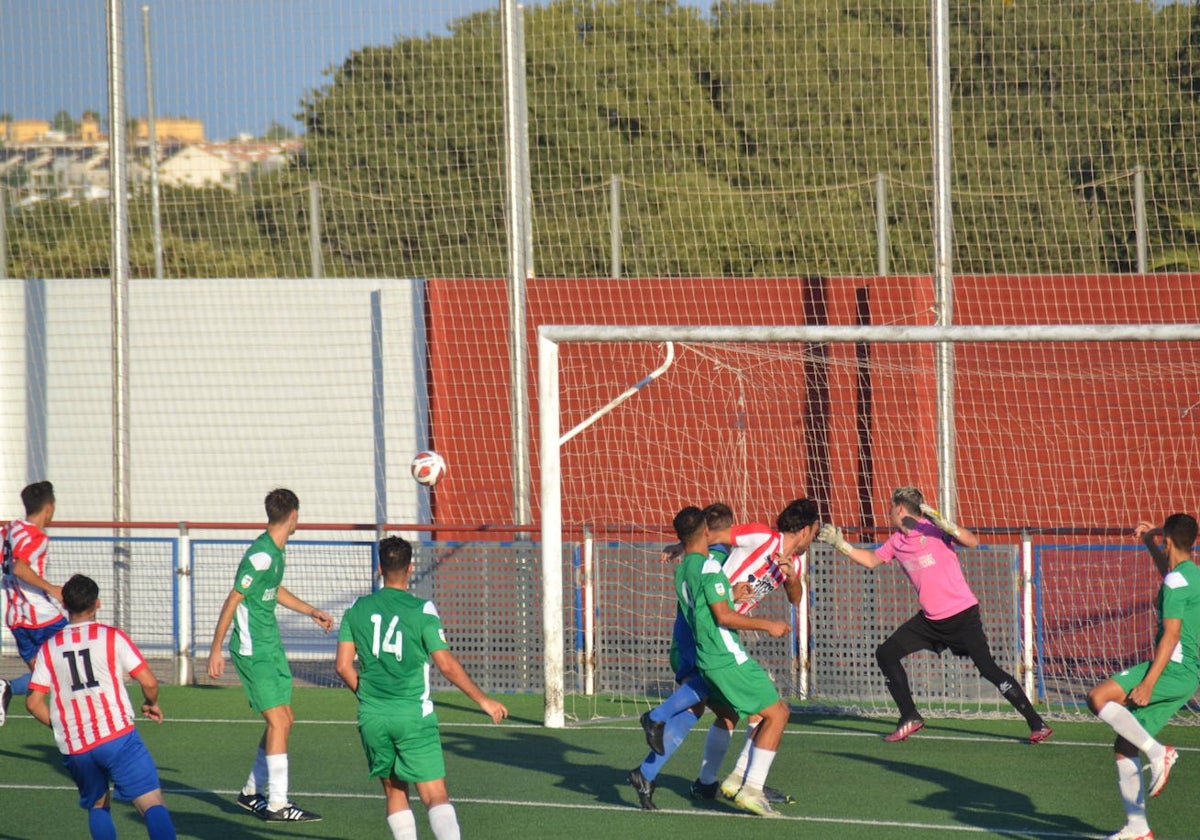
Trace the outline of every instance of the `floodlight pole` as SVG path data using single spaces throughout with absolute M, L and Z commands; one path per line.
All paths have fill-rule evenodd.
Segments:
M 934 195 L 934 274 L 936 325 L 943 328 L 953 325 L 953 300 L 951 162 L 952 121 L 951 116 L 949 44 L 949 0 L 934 0 L 932 7 L 933 167 Z M 949 517 L 956 517 L 956 492 L 954 348 L 949 342 L 940 342 L 934 347 L 937 395 L 936 452 L 938 468 L 938 506 Z
M 130 509 L 129 339 L 128 334 L 129 299 L 128 184 L 126 141 L 126 114 L 124 55 L 124 21 L 122 0 L 106 0 L 108 43 L 109 147 L 110 188 L 109 205 L 110 217 L 111 327 L 112 447 L 112 513 L 114 522 L 123 523 L 131 520 Z M 115 625 L 128 627 L 129 531 L 119 525 L 114 531 L 113 565 L 114 579 L 112 598 Z
M 506 188 L 507 197 L 510 394 L 510 414 L 513 522 L 521 526 L 532 521 L 530 442 L 528 407 L 528 350 L 526 340 L 526 282 L 528 277 L 527 212 L 523 163 L 528 160 L 524 89 L 525 62 L 522 50 L 521 11 L 515 0 L 500 0 L 504 89 Z

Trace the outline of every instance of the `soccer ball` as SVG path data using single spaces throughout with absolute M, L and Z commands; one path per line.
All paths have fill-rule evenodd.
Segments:
M 435 451 L 430 450 L 418 453 L 411 462 L 411 472 L 414 479 L 420 484 L 431 487 L 437 484 L 446 471 L 446 464 L 442 456 Z

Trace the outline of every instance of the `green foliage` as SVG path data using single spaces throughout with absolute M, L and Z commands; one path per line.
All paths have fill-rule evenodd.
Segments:
M 930 273 L 933 261 L 929 7 L 919 0 L 871 0 L 841 5 L 813 0 L 722 0 L 707 15 L 672 0 L 562 0 L 524 9 L 534 269 L 541 276 L 606 276 L 610 257 L 610 184 L 620 179 L 621 240 L 625 275 L 688 276 L 870 275 L 876 270 L 875 181 L 886 179 L 890 265 L 894 273 Z M 1133 170 L 1144 168 L 1152 263 L 1161 268 L 1196 265 L 1195 230 L 1177 220 L 1200 214 L 1200 7 L 1119 0 L 1048 0 L 1038 3 L 968 0 L 951 8 L 951 63 L 954 268 L 957 273 L 1130 271 L 1134 269 Z M 503 277 L 507 251 L 501 31 L 497 13 L 483 12 L 453 22 L 449 37 L 409 37 L 352 52 L 301 102 L 305 155 L 290 171 L 254 177 L 242 192 L 169 190 L 163 200 L 168 273 L 183 276 L 308 274 L 309 182 L 320 183 L 323 258 L 328 275 Z M 10 219 L 10 270 L 45 275 L 104 270 L 106 218 L 96 209 L 35 207 Z M 133 254 L 139 273 L 151 265 L 146 201 L 134 201 Z M 274 124 L 267 135 L 280 140 L 291 133 Z
M 70 114 L 64 110 L 60 110 L 51 118 L 51 130 L 58 131 L 68 136 L 76 134 L 78 128 L 78 124 Z

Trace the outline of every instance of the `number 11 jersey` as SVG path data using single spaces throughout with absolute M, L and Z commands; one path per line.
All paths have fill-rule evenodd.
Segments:
M 48 704 L 54 736 L 61 754 L 79 754 L 126 734 L 134 728 L 134 709 L 124 684 L 126 675 L 132 675 L 146 667 L 142 654 L 126 634 L 117 628 L 94 621 L 68 625 L 43 645 L 37 657 L 29 688 L 54 695 Z

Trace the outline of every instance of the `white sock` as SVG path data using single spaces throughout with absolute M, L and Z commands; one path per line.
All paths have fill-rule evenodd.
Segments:
M 387 822 L 394 840 L 417 840 L 417 832 L 414 814 L 411 810 L 403 810 L 387 815 Z
M 752 752 L 746 775 L 746 786 L 760 791 L 765 784 L 768 773 L 776 755 L 776 751 L 755 747 Z
M 698 779 L 701 783 L 708 784 L 715 782 L 732 738 L 732 732 L 718 723 L 714 723 L 709 729 L 705 739 L 704 753 L 699 773 Z
M 268 776 L 268 809 L 277 810 L 288 803 L 288 755 L 284 753 L 267 755 L 266 761 Z
M 1115 733 L 1142 751 L 1153 760 L 1161 760 L 1165 748 L 1151 736 L 1137 720 L 1128 708 L 1111 700 L 1098 711 L 1097 716 L 1111 727 Z
M 1135 758 L 1120 757 L 1116 761 L 1118 786 L 1127 819 L 1126 826 L 1140 833 L 1150 832 L 1146 817 L 1141 767 L 1140 762 Z
M 738 775 L 744 778 L 748 768 L 753 747 L 753 736 L 758 724 L 754 723 L 747 725 L 746 740 L 735 764 L 733 773 Z
M 241 792 L 246 795 L 251 795 L 265 791 L 267 786 L 268 773 L 265 749 L 261 746 L 257 749 L 255 761 L 249 776 Z
M 455 809 L 451 803 L 446 802 L 429 809 L 427 813 L 436 840 L 460 840 L 460 829 L 457 819 Z

